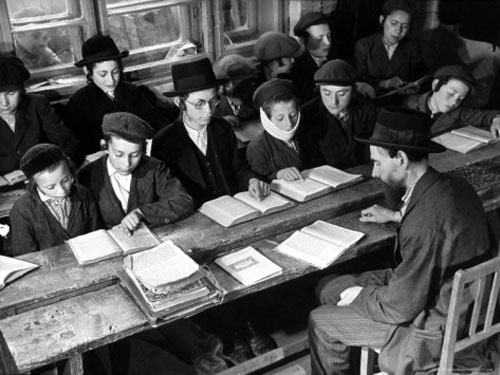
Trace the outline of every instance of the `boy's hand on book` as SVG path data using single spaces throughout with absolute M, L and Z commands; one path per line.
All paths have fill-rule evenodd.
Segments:
M 256 199 L 261 200 L 270 194 L 270 186 L 269 184 L 255 178 L 253 178 L 249 180 L 248 189 L 249 195 Z
M 337 304 L 337 306 L 349 306 L 359 294 L 362 291 L 363 287 L 359 286 L 354 286 L 346 289 L 340 294 L 341 299 L 340 300 Z
M 385 223 L 390 222 L 401 222 L 401 215 L 399 211 L 394 211 L 378 205 L 374 205 L 361 211 L 361 215 L 359 219 L 362 222 Z
M 120 227 L 124 230 L 126 234 L 131 235 L 132 235 L 133 231 L 137 229 L 141 224 L 143 216 L 143 215 L 139 208 L 137 208 L 133 210 L 123 218 L 120 224 Z
M 496 138 L 500 138 L 500 116 L 496 116 L 498 117 L 493 118 L 492 123 L 490 127 L 490 131 L 493 137 Z
M 283 179 L 286 181 L 294 181 L 298 180 L 302 181 L 303 179 L 301 172 L 295 167 L 291 167 L 289 168 L 285 168 L 277 172 L 277 175 L 276 175 L 278 179 Z

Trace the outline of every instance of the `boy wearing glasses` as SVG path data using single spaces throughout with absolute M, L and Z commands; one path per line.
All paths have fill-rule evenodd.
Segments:
M 163 94 L 172 98 L 181 111 L 180 118 L 159 132 L 153 139 L 152 156 L 164 161 L 174 175 L 178 177 L 195 202 L 196 208 L 205 202 L 226 194 L 232 195 L 240 191 L 246 190 L 257 199 L 261 199 L 270 193 L 269 185 L 257 179 L 244 160 L 238 155 L 237 140 L 229 124 L 221 118 L 213 117 L 214 111 L 218 105 L 217 87 L 227 81 L 227 78 L 216 79 L 209 58 L 171 66 L 172 72 L 174 91 Z

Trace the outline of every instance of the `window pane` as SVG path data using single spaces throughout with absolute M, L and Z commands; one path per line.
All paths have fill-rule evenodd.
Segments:
M 20 23 L 33 22 L 32 18 L 36 17 L 51 16 L 51 17 L 58 16 L 63 16 L 69 14 L 68 0 L 7 0 L 7 7 L 11 21 L 15 24 Z
M 222 20 L 225 37 L 225 45 L 231 44 L 235 44 L 257 39 L 259 32 L 257 28 L 256 15 L 256 8 L 258 5 L 256 1 L 234 0 L 222 0 Z

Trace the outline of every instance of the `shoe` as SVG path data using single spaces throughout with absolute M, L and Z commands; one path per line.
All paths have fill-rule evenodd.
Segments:
M 251 349 L 255 356 L 259 356 L 265 353 L 275 349 L 278 347 L 274 339 L 270 336 L 258 331 L 250 322 L 246 322 L 246 339 Z
M 232 344 L 232 351 L 227 355 L 225 357 L 232 365 L 236 365 L 244 362 L 255 357 L 254 353 L 245 339 L 244 335 L 240 332 L 235 332 L 231 338 Z
M 220 339 L 213 335 L 207 334 L 206 333 L 200 345 L 202 348 L 202 354 L 192 360 L 193 367 L 198 375 L 209 375 L 217 373 L 227 369 L 228 365 L 223 357 L 223 345 Z

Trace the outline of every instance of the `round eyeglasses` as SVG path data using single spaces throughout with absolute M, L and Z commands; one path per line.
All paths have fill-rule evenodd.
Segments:
M 193 106 L 198 110 L 201 110 L 208 104 L 211 109 L 212 109 L 216 108 L 219 104 L 221 99 L 217 96 L 208 101 L 201 99 L 199 100 L 195 103 L 191 102 L 186 99 L 185 100 L 185 101 Z

